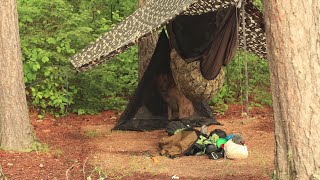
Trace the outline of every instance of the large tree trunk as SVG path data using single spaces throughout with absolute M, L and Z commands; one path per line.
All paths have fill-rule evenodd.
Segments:
M 277 1 L 273 0 L 266 0 L 264 4 L 268 50 L 268 57 L 270 61 L 270 66 L 272 89 L 275 126 L 276 151 L 275 153 L 276 179 L 320 179 L 320 93 L 320 0 L 298 0 L 294 1 L 288 0 Z
M 23 75 L 21 55 L 17 9 L 15 0 L 1 0 L 0 3 L 0 144 L 1 148 L 11 150 L 22 150 L 30 147 L 34 139 L 33 132 L 30 124 L 26 99 L 25 88 L 23 80 Z

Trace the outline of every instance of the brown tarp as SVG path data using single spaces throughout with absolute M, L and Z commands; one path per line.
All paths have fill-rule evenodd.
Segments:
M 168 137 L 164 137 L 159 141 L 160 153 L 161 155 L 166 156 L 173 158 L 178 157 L 185 155 L 196 142 L 198 138 L 198 134 L 193 130 L 185 130 L 173 135 Z

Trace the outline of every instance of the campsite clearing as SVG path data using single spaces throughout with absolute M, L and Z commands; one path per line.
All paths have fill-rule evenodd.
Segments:
M 61 118 L 56 119 L 48 115 L 44 120 L 38 120 L 36 113 L 31 113 L 32 122 L 38 138 L 44 144 L 36 146 L 37 152 L 25 153 L 17 153 L 0 151 L 0 162 L 6 175 L 11 179 L 86 179 L 89 177 L 96 179 L 106 177 L 109 179 L 170 179 L 175 175 L 181 179 L 270 179 L 273 173 L 274 145 L 274 131 L 271 108 L 266 107 L 260 108 L 253 108 L 251 111 L 251 118 L 247 119 L 241 116 L 241 107 L 237 105 L 230 105 L 226 113 L 222 116 L 217 116 L 217 120 L 225 125 L 223 126 L 210 126 L 209 131 L 217 128 L 225 130 L 228 133 L 242 133 L 246 138 L 247 145 L 249 149 L 249 158 L 244 160 L 209 160 L 207 156 L 187 156 L 175 159 L 159 156 L 158 142 L 160 138 L 167 135 L 164 130 L 160 130 L 148 132 L 137 132 L 111 131 L 111 128 L 115 125 L 118 114 L 112 111 L 106 111 L 96 115 L 85 115 L 81 116 L 71 115 Z

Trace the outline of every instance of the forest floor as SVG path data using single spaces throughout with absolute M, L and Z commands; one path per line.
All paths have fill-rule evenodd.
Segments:
M 37 138 L 43 144 L 37 147 L 38 151 L 26 153 L 6 152 L 0 150 L 0 162 L 4 172 L 9 179 L 70 179 L 74 180 L 87 179 L 161 179 L 171 179 L 175 175 L 181 179 L 271 179 L 274 167 L 273 163 L 274 155 L 274 131 L 271 108 L 265 107 L 252 109 L 249 119 L 241 116 L 241 107 L 236 105 L 230 105 L 228 110 L 221 116 L 217 116 L 218 121 L 224 124 L 224 126 L 210 126 L 209 131 L 217 128 L 225 130 L 228 134 L 233 133 L 241 133 L 246 137 L 246 141 L 249 151 L 249 157 L 244 160 L 231 160 L 225 159 L 211 160 L 206 156 L 186 156 L 174 159 L 170 159 L 166 157 L 159 156 L 158 140 L 167 135 L 164 130 L 160 130 L 148 132 L 133 132 L 111 131 L 117 120 L 118 114 L 112 111 L 106 111 L 96 115 L 81 115 L 83 116 L 71 115 L 56 119 L 50 116 L 38 121 L 36 113 L 31 113 L 31 119 Z

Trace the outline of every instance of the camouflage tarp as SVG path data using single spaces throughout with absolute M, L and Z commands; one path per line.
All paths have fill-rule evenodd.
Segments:
M 122 52 L 129 47 L 135 44 L 140 38 L 153 32 L 164 26 L 178 15 L 197 15 L 218 10 L 219 9 L 234 6 L 236 9 L 240 0 L 148 0 L 146 5 L 140 8 L 118 25 L 101 37 L 99 38 L 93 43 L 71 58 L 71 61 L 77 70 L 82 71 L 89 69 L 104 62 Z M 266 56 L 265 47 L 265 38 L 262 15 L 260 11 L 250 3 L 248 3 L 245 8 L 246 12 L 246 19 L 247 27 L 246 29 L 248 50 L 262 57 Z M 240 44 L 241 48 L 243 41 L 242 35 L 241 25 L 239 30 Z M 240 24 L 243 21 L 239 21 Z

